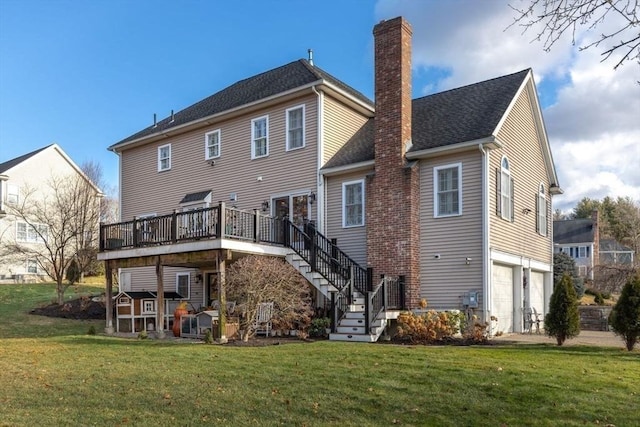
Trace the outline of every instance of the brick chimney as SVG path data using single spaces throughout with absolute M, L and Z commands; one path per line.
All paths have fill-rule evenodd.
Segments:
M 409 308 L 417 307 L 419 300 L 419 218 L 418 214 L 419 196 L 419 172 L 417 163 L 407 163 L 404 153 L 410 148 L 412 127 L 411 120 L 412 111 L 411 98 L 411 26 L 401 17 L 377 23 L 373 31 L 375 42 L 375 174 L 368 180 L 366 201 L 367 243 L 368 266 L 373 268 L 374 284 L 382 274 L 392 276 L 405 276 L 406 290 L 406 302 Z

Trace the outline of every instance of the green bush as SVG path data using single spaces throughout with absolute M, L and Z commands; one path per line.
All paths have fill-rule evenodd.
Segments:
M 578 299 L 581 299 L 585 293 L 585 290 L 584 279 L 579 277 L 573 277 L 573 285 Z
M 314 337 L 327 337 L 326 329 L 331 327 L 329 317 L 318 317 L 311 320 L 311 324 L 309 330 L 309 336 Z
M 88 330 L 87 334 L 90 335 L 96 335 L 96 329 L 94 325 L 91 325 Z
M 205 333 L 204 342 L 207 344 L 213 344 L 214 342 L 213 336 L 211 330 L 209 329 L 207 329 Z
M 555 337 L 559 346 L 561 346 L 567 338 L 573 338 L 579 334 L 579 322 L 578 301 L 571 276 L 565 274 L 555 286 L 550 300 L 549 311 L 545 318 L 545 330 L 547 335 L 551 337 Z
M 637 275 L 627 281 L 617 302 L 609 316 L 609 322 L 610 326 L 616 334 L 622 337 L 626 345 L 627 350 L 631 351 L 638 340 L 640 336 L 640 275 Z
M 603 305 L 604 303 L 604 299 L 602 294 L 600 293 L 598 293 L 595 295 L 594 302 L 599 305 Z

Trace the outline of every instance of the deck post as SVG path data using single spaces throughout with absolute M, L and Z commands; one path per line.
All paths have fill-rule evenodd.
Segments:
M 230 257 L 226 250 L 222 250 L 222 256 L 218 253 L 219 263 L 218 261 L 219 279 L 218 283 L 219 287 L 218 294 L 220 306 L 219 308 L 218 333 L 219 338 L 218 341 L 222 344 L 229 342 L 226 336 L 226 262 Z
M 254 240 L 256 243 L 260 242 L 261 238 L 260 233 L 260 218 L 259 220 L 260 213 L 259 209 L 254 209 L 254 213 L 253 222 L 254 222 L 253 226 L 254 236 Z
M 111 266 L 111 262 L 107 260 L 105 263 L 106 288 L 105 295 L 106 323 L 105 330 L 105 334 L 110 335 L 114 334 L 113 321 L 113 272 Z
M 134 218 L 132 226 L 132 232 L 133 248 L 138 247 L 138 238 L 139 240 L 138 231 L 138 221 L 137 217 L 134 216 Z
M 218 224 L 217 237 L 221 239 L 225 237 L 226 229 L 226 207 L 224 202 L 220 201 L 218 205 Z
M 161 262 L 161 258 L 159 255 L 156 260 L 156 268 L 157 290 L 157 306 L 156 329 L 156 336 L 161 339 L 165 337 L 164 328 L 164 295 L 163 272 L 163 266 Z
M 177 231 L 178 227 L 177 222 L 177 216 L 178 210 L 174 209 L 172 216 L 171 223 L 171 241 L 175 243 L 177 240 Z

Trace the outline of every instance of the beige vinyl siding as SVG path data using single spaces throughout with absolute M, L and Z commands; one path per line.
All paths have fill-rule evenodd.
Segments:
M 211 124 L 198 130 L 167 138 L 161 141 L 126 150 L 122 154 L 122 220 L 131 220 L 134 215 L 153 213 L 160 215 L 170 213 L 179 207 L 179 202 L 185 194 L 212 189 L 212 203 L 217 204 L 219 200 L 246 210 L 260 209 L 263 201 L 276 194 L 285 194 L 291 192 L 316 191 L 317 161 L 317 96 L 309 95 L 260 111 Z M 286 152 L 286 124 L 285 109 L 305 104 L 305 148 Z M 269 156 L 251 160 L 251 120 L 268 114 L 269 128 L 268 132 Z M 221 131 L 221 154 L 213 166 L 205 157 L 205 133 L 217 129 Z M 157 147 L 171 143 L 171 170 L 162 172 L 157 171 Z M 236 202 L 229 202 L 231 192 L 239 196 Z
M 367 122 L 368 118 L 353 110 L 330 96 L 325 95 L 324 100 L 324 150 L 322 162 L 322 166 Z
M 462 308 L 462 294 L 471 290 L 482 290 L 482 158 L 478 149 L 467 152 L 425 160 L 420 164 L 420 277 L 421 282 L 420 295 L 428 300 L 428 307 L 436 309 L 453 309 Z M 434 218 L 434 168 L 458 162 L 462 163 L 462 215 L 458 216 Z M 466 257 L 472 258 L 470 264 L 466 264 Z
M 367 263 L 366 234 L 366 226 L 358 227 L 343 228 L 342 223 L 342 183 L 364 179 L 366 172 L 360 172 L 336 176 L 328 177 L 326 189 L 327 193 L 327 207 L 326 211 L 327 217 L 327 237 L 332 238 L 336 238 L 339 248 L 355 261 L 363 267 L 366 267 Z M 366 180 L 365 182 L 365 198 L 366 196 Z
M 541 148 L 541 139 L 537 132 L 532 114 L 531 99 L 528 91 L 524 89 L 498 134 L 498 140 L 503 143 L 503 148 L 492 150 L 489 170 L 490 192 L 489 198 L 490 208 L 489 215 L 491 227 L 491 245 L 492 249 L 533 259 L 546 263 L 552 263 L 551 244 L 552 210 L 548 178 Z M 496 169 L 500 169 L 500 163 L 503 155 L 506 155 L 510 163 L 510 170 L 514 183 L 514 222 L 506 221 L 496 214 Z M 547 200 L 547 236 L 542 236 L 537 233 L 536 200 L 540 183 L 544 183 Z M 523 213 L 525 209 L 531 210 L 528 214 Z
M 204 303 L 203 287 L 202 283 L 195 284 L 196 269 L 187 269 L 179 267 L 171 267 L 165 266 L 163 269 L 163 283 L 165 292 L 176 292 L 177 273 L 190 273 L 190 297 L 189 301 L 195 308 L 199 308 Z M 124 269 L 121 271 L 131 273 L 131 291 L 135 292 L 144 291 L 156 292 L 157 288 L 157 280 L 155 271 L 155 267 L 137 267 Z

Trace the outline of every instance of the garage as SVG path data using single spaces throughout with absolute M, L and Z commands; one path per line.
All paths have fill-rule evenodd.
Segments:
M 493 325 L 493 333 L 501 332 L 504 333 L 513 331 L 513 268 L 509 266 L 494 264 L 492 270 L 492 298 L 493 302 L 491 314 L 498 318 L 497 325 Z
M 544 272 L 536 272 L 532 271 L 530 274 L 530 279 L 531 285 L 529 291 L 529 295 L 530 307 L 535 308 L 536 312 L 542 315 L 542 319 L 544 314 Z

